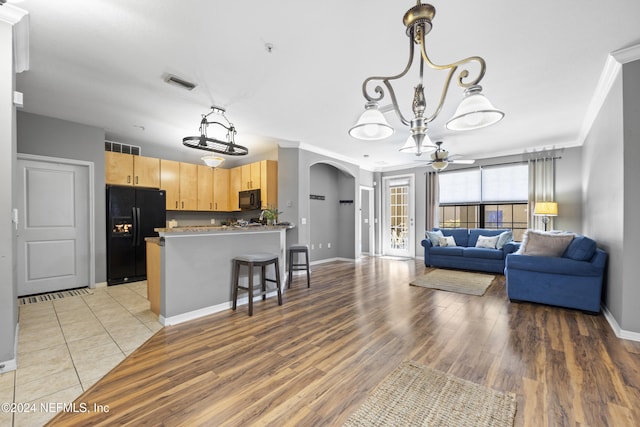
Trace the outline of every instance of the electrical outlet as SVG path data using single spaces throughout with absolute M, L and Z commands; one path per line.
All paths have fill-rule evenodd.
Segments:
M 320 244 L 318 246 L 320 250 L 322 247 L 322 243 L 318 243 Z
M 301 224 L 304 225 L 306 224 L 307 220 L 306 218 L 301 218 Z
M 327 248 L 331 248 L 331 243 L 327 243 Z
M 311 244 L 311 250 L 314 250 L 315 249 L 314 244 Z
M 214 225 L 216 224 L 216 221 L 213 217 L 211 220 L 211 224 Z

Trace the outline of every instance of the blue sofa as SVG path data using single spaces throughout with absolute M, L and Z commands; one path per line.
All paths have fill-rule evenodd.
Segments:
M 584 236 L 576 235 L 562 255 L 558 257 L 510 254 L 506 257 L 505 270 L 507 294 L 511 301 L 526 301 L 582 310 L 586 312 L 595 313 L 600 313 L 602 290 L 607 254 L 596 246 L 596 242 Z
M 507 242 L 501 249 L 492 249 L 475 247 L 479 236 L 496 236 L 508 230 L 504 229 L 478 229 L 456 228 L 434 228 L 434 231 L 440 230 L 444 236 L 453 236 L 457 246 L 450 246 L 442 247 L 432 242 L 428 235 L 421 243 L 424 248 L 424 262 L 426 266 L 451 268 L 489 272 L 502 274 L 505 267 L 505 256 L 519 249 L 519 244 L 512 241 Z

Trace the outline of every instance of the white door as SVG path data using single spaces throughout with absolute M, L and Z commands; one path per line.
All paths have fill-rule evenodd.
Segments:
M 403 257 L 415 257 L 414 194 L 414 175 L 407 175 L 402 176 L 388 177 L 383 178 L 384 191 L 383 210 L 383 255 Z
M 90 221 L 90 168 L 86 165 L 45 160 L 19 159 L 18 164 L 19 177 L 17 243 L 17 275 L 19 296 L 90 286 L 91 256 L 89 225 Z

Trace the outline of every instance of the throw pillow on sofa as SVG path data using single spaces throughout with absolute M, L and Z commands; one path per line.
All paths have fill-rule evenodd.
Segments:
M 439 230 L 435 231 L 426 231 L 426 236 L 431 242 L 433 247 L 434 246 L 440 246 L 440 239 L 444 237 L 443 233 Z
M 484 248 L 495 249 L 497 246 L 498 241 L 500 237 L 500 235 L 494 236 L 487 236 L 479 235 L 475 247 L 480 248 Z
M 524 235 L 521 247 L 520 248 L 517 253 L 524 255 L 558 257 L 562 256 L 565 251 L 575 237 L 575 235 L 571 233 L 561 233 L 545 232 L 534 230 L 527 230 Z
M 442 236 L 439 241 L 439 245 L 443 247 L 453 247 L 457 246 L 455 239 L 453 236 Z
M 496 244 L 496 248 L 498 249 L 502 249 L 506 243 L 510 242 L 513 238 L 513 232 L 511 231 L 503 231 L 499 236 L 499 238 Z

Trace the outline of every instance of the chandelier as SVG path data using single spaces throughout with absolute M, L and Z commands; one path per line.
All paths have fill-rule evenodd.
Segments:
M 235 128 L 225 115 L 225 110 L 218 107 L 212 106 L 210 112 L 206 114 L 202 114 L 202 117 L 199 128 L 200 136 L 188 136 L 183 139 L 183 144 L 188 147 L 212 152 L 225 155 L 240 156 L 248 154 L 248 149 L 243 146 L 235 144 L 234 140 L 236 132 Z M 216 125 L 226 129 L 226 135 L 225 140 L 209 137 L 207 135 L 207 129 L 209 125 Z M 226 124 L 218 121 L 209 121 L 208 118 L 213 113 L 220 115 L 226 122 Z
M 436 148 L 427 135 L 428 123 L 434 121 L 441 111 L 452 80 L 459 68 L 472 63 L 477 63 L 479 67 L 478 75 L 471 80 L 468 69 L 461 69 L 457 76 L 457 85 L 464 89 L 464 96 L 453 117 L 446 122 L 447 129 L 459 131 L 477 129 L 494 124 L 503 118 L 504 113 L 494 107 L 488 99 L 481 93 L 482 88 L 479 84 L 485 73 L 486 65 L 484 59 L 478 56 L 469 57 L 447 65 L 437 65 L 430 60 L 426 52 L 425 41 L 426 35 L 432 30 L 432 21 L 435 15 L 435 7 L 418 0 L 415 5 L 405 13 L 403 20 L 409 40 L 409 60 L 404 70 L 399 74 L 391 76 L 371 76 L 363 82 L 362 91 L 366 100 L 365 109 L 354 126 L 350 128 L 349 133 L 352 137 L 363 140 L 377 140 L 387 138 L 393 134 L 394 130 L 378 107 L 378 102 L 385 98 L 385 91 L 382 86 L 388 90 L 393 109 L 404 126 L 410 127 L 410 137 L 400 151 L 421 155 L 424 150 Z M 418 83 L 415 87 L 412 106 L 413 118 L 408 121 L 400 110 L 395 92 L 391 82 L 405 76 L 412 67 L 414 60 L 414 44 L 419 46 L 420 54 Z M 430 116 L 425 116 L 426 102 L 423 81 L 424 64 L 435 70 L 448 70 L 438 103 Z M 372 80 L 378 82 L 374 88 L 373 93 L 369 92 L 369 84 Z

